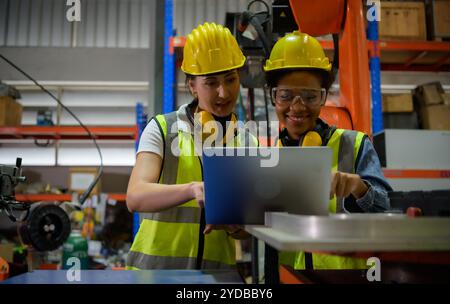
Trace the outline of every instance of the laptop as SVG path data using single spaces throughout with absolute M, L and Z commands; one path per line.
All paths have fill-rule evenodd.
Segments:
M 303 215 L 329 215 L 328 207 L 331 178 L 332 150 L 327 147 L 316 147 L 232 148 L 220 148 L 203 148 L 203 168 L 205 199 L 206 224 L 225 224 L 260 225 L 264 224 L 264 212 L 285 212 Z

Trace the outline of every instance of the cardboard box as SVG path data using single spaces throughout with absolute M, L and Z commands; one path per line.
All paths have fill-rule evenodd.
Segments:
M 403 112 L 399 113 L 383 113 L 383 124 L 385 129 L 419 129 L 419 125 L 418 116 L 416 112 L 412 112 L 406 113 Z
M 0 257 L 7 261 L 8 262 L 12 263 L 13 262 L 13 258 L 14 252 L 15 244 L 11 243 L 0 243 Z
M 382 104 L 383 112 L 390 113 L 409 112 L 413 112 L 414 108 L 413 105 L 413 101 L 412 94 L 383 94 L 382 99 Z
M 21 104 L 11 97 L 7 96 L 0 96 L 0 126 L 17 126 L 21 125 L 22 117 L 22 110 L 23 108 Z
M 450 130 L 450 107 L 442 104 L 443 105 L 434 105 L 423 107 L 421 110 L 421 116 L 422 128 L 426 129 L 435 130 Z
M 393 2 L 380 1 L 381 8 L 380 10 L 379 35 L 380 40 L 426 40 L 426 30 L 425 7 L 423 2 Z
M 450 37 L 450 0 L 433 0 L 431 4 L 432 4 L 432 8 L 433 30 L 433 38 L 445 38 Z
M 98 173 L 98 168 L 88 167 L 72 167 L 68 170 L 70 171 L 69 178 L 69 190 L 72 192 L 83 193 L 89 186 L 93 180 L 94 180 Z M 91 195 L 98 195 L 102 192 L 100 191 L 101 185 L 101 181 L 100 179 L 96 186 L 92 189 Z
M 445 105 L 450 106 L 450 94 L 446 93 L 444 94 L 442 94 L 443 100 Z
M 442 86 L 440 82 L 431 82 L 433 83 L 424 84 L 417 87 L 414 91 L 414 93 L 418 101 L 420 106 L 438 105 L 444 103 L 444 99 L 442 95 L 445 93 Z

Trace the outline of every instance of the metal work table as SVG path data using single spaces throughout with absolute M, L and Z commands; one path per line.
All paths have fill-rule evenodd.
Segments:
M 278 250 L 285 251 L 303 251 L 310 252 L 314 251 L 327 252 L 371 252 L 441 252 L 450 251 L 450 218 L 438 217 L 419 217 L 413 218 L 398 214 L 341 214 L 326 216 L 303 216 L 284 213 L 266 213 L 265 226 L 245 226 L 246 231 L 266 244 L 265 275 L 267 283 L 278 283 Z
M 77 282 L 71 282 L 67 280 L 67 270 L 37 270 L 32 272 L 19 275 L 0 282 L 0 284 L 242 284 L 243 281 L 237 271 L 219 270 L 208 271 L 194 270 L 142 270 L 138 271 L 124 270 L 81 270 L 81 281 Z

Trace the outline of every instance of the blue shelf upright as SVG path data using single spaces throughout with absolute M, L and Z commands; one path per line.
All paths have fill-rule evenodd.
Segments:
M 173 26 L 173 0 L 165 0 L 164 33 L 164 56 L 163 79 L 163 84 L 164 88 L 163 93 L 163 113 L 167 113 L 171 112 L 175 110 L 175 100 L 174 96 L 175 82 L 175 59 L 173 48 L 171 44 L 171 40 L 173 36 L 174 31 Z
M 370 50 L 370 57 L 369 62 L 371 82 L 372 111 L 372 133 L 374 134 L 380 132 L 384 129 L 383 125 L 382 104 L 381 86 L 380 71 L 380 51 L 378 43 L 379 36 L 378 33 L 378 21 L 374 18 L 368 21 L 368 25 L 367 36 L 368 40 L 372 42 L 372 47 Z M 368 10 L 372 9 L 376 9 L 376 7 L 368 6 Z M 377 5 L 374 2 L 373 6 Z

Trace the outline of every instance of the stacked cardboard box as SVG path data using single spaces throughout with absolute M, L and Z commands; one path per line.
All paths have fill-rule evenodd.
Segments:
M 450 0 L 433 0 L 431 1 L 427 1 L 426 7 L 426 11 L 427 29 L 429 34 L 429 38 L 435 40 L 446 39 L 450 38 Z
M 384 127 L 388 129 L 418 129 L 418 120 L 417 115 L 414 111 L 413 97 L 411 93 L 406 93 L 404 94 L 383 94 L 382 98 L 382 102 L 383 116 Z
M 0 126 L 17 126 L 21 125 L 22 115 L 22 105 L 13 98 L 9 96 L 0 96 Z
M 84 193 L 90 185 L 94 180 L 98 174 L 98 168 L 90 167 L 70 167 L 69 182 L 69 192 L 76 192 L 80 194 Z M 93 189 L 90 195 L 98 195 L 102 192 L 100 190 L 101 184 L 100 180 Z
M 412 94 L 383 94 L 382 99 L 382 104 L 383 112 L 394 113 L 409 112 L 413 112 L 414 108 L 413 107 L 413 99 Z
M 381 7 L 379 27 L 379 32 L 380 40 L 412 40 L 416 41 L 421 40 L 426 40 L 426 30 L 425 7 L 423 2 L 403 1 L 381 1 Z
M 450 130 L 450 113 L 449 96 L 444 91 L 440 82 L 434 82 L 418 86 L 414 91 L 419 111 L 422 128 L 433 130 Z

